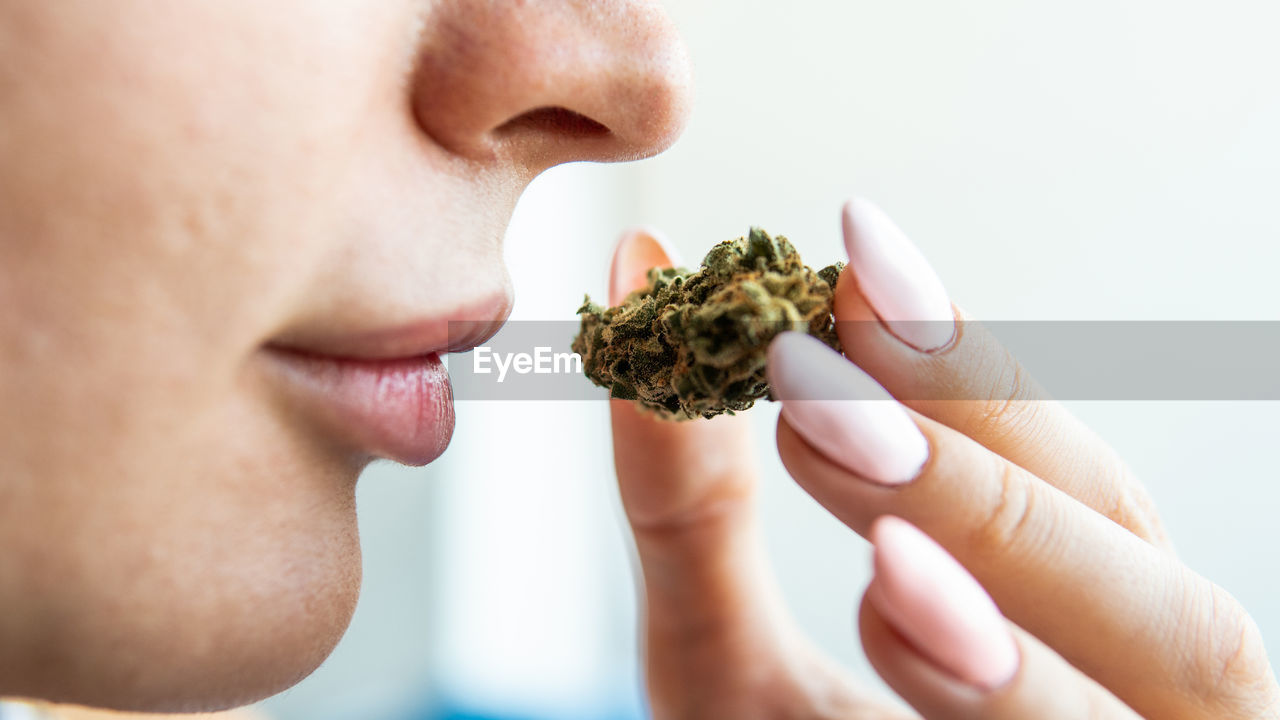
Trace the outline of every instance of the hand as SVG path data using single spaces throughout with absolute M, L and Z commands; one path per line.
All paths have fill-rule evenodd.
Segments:
M 858 366 L 803 336 L 781 335 L 770 349 L 770 380 L 784 405 L 778 428 L 779 451 L 789 471 L 820 503 L 875 544 L 875 576 L 860 606 L 862 643 L 874 667 L 896 691 L 927 718 L 1133 718 L 1269 717 L 1280 715 L 1280 694 L 1254 623 L 1232 597 L 1176 561 L 1147 495 L 1111 449 L 1043 394 L 994 339 L 952 307 L 932 270 L 891 221 L 868 203 L 854 201 L 845 210 L 845 235 L 852 263 L 837 287 L 835 309 L 842 345 Z M 725 563 L 723 558 L 744 553 L 688 540 L 684 557 L 721 570 L 720 578 L 760 576 L 758 557 Z M 748 604 L 756 588 L 724 581 L 712 586 L 719 594 L 701 598 L 706 615 Z M 637 439 L 632 425 L 620 425 L 615 407 L 615 439 L 623 448 Z M 618 453 L 619 474 L 626 492 L 636 457 Z M 767 717 L 811 716 L 800 703 L 790 713 L 781 705 Z M 720 625 L 736 627 L 733 612 Z

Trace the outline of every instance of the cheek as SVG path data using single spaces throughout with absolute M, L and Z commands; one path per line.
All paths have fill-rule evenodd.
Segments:
M 410 3 L 223 3 L 169 8 L 129 0 L 110 3 L 74 2 L 43 24 L 40 3 L 0 3 L 0 20 L 30 8 L 31 48 L 0 22 L 0 62 L 31 69 L 0 89 L 7 133 L 0 133 L 0 344 L 0 436 L 0 693 L 15 692 L 88 704 L 150 710 L 199 710 L 242 704 L 283 689 L 314 669 L 343 634 L 354 608 L 360 572 L 353 494 L 357 463 L 328 451 L 253 377 L 253 351 L 307 294 L 317 267 L 333 253 L 352 151 L 365 141 L 369 110 L 397 91 L 397 36 L 412 37 L 410 25 L 390 16 Z

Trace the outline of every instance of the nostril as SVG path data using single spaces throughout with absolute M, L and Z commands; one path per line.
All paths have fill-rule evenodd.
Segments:
M 501 137 L 525 131 L 536 131 L 580 138 L 604 136 L 611 134 L 611 130 L 606 126 L 586 116 L 563 107 L 541 107 L 521 114 L 509 120 L 495 130 L 495 134 Z

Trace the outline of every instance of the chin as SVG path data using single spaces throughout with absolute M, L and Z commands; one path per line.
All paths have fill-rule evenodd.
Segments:
M 187 657 L 187 671 L 171 676 L 151 689 L 132 696 L 137 700 L 131 710 L 154 712 L 211 712 L 243 706 L 283 692 L 306 678 L 328 658 L 348 628 L 356 604 L 359 582 L 358 576 L 349 587 L 328 587 L 305 598 L 289 598 L 283 614 L 294 616 L 260 627 L 255 637 L 229 641 L 226 648 L 218 648 L 211 653 L 195 652 Z
M 358 541 L 352 526 L 351 532 L 311 539 L 308 553 L 290 553 L 292 543 L 277 544 L 245 564 L 203 563 L 154 566 L 111 600 L 100 587 L 65 593 L 84 603 L 88 594 L 102 611 L 91 618 L 62 617 L 61 630 L 28 661 L 41 665 L 34 672 L 43 681 L 17 688 L 15 694 L 57 702 L 131 712 L 211 712 L 246 705 L 288 689 L 309 675 L 329 656 L 349 625 L 359 593 L 361 566 Z

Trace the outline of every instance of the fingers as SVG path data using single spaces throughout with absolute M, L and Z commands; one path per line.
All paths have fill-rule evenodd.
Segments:
M 611 400 L 615 460 L 624 508 L 634 533 L 645 587 L 647 679 L 654 718 L 784 718 L 805 712 L 814 717 L 902 718 L 902 714 L 869 702 L 863 693 L 848 685 L 838 667 L 816 652 L 794 627 L 769 566 L 758 529 L 755 508 L 757 469 L 749 424 L 743 415 L 686 422 L 663 421 L 639 410 L 629 401 Z M 617 246 L 611 270 L 610 302 L 618 303 L 629 290 L 644 283 L 648 267 L 671 265 L 671 253 L 653 232 L 640 230 L 627 233 Z
M 782 334 L 770 348 L 770 383 L 783 403 L 777 443 L 784 464 L 801 485 L 834 514 L 864 536 L 878 515 L 897 515 L 923 529 L 973 572 L 1008 616 L 1140 712 L 1157 717 L 1195 717 L 1186 708 L 1212 706 L 1222 717 L 1250 717 L 1259 702 L 1274 702 L 1274 680 L 1255 627 L 1240 607 L 1224 592 L 1195 575 L 1171 557 L 1081 503 L 954 430 L 901 407 L 866 374 L 818 341 L 800 334 Z M 832 387 L 862 394 L 863 400 L 811 400 Z
M 966 435 L 1146 539 L 1163 546 L 1168 543 L 1149 496 L 1110 447 L 1047 395 L 989 332 L 952 307 L 941 282 L 918 250 L 885 214 L 865 200 L 855 199 L 844 208 L 844 230 L 850 265 L 837 286 L 834 305 L 843 351 L 893 395 L 915 410 Z
M 875 574 L 858 614 L 863 646 L 873 666 L 889 685 L 928 719 L 1016 720 L 1137 719 L 1136 713 L 1031 636 L 1006 621 L 980 585 L 939 546 L 907 522 L 885 515 L 872 526 Z

